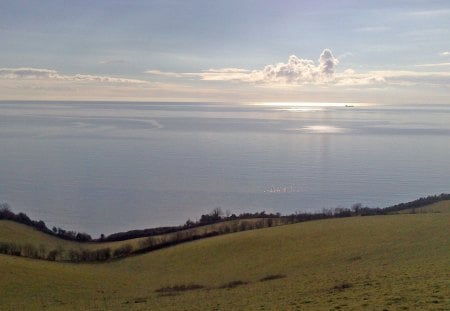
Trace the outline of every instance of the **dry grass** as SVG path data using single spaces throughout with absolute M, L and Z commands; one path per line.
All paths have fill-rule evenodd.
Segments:
M 76 264 L 48 262 L 0 255 L 0 310 L 6 310 L 178 310 L 328 310 L 338 309 L 415 310 L 450 310 L 449 290 L 450 228 L 450 213 L 442 212 L 323 220 L 226 235 L 187 243 L 119 261 L 101 264 Z M 193 284 L 205 286 L 194 290 L 178 291 L 163 295 L 158 290 L 164 288 L 188 287 Z M 238 280 L 245 284 L 222 288 L 224 284 L 234 284 Z M 260 281 L 270 277 L 270 281 Z

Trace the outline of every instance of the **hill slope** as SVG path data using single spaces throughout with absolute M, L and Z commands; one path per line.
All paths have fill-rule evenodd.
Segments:
M 122 247 L 129 246 L 133 251 L 140 252 L 145 252 L 150 238 L 153 246 L 157 246 L 164 243 L 185 238 L 189 242 L 188 235 L 192 239 L 204 238 L 213 235 L 228 233 L 232 230 L 239 230 L 242 225 L 249 227 L 259 224 L 266 224 L 269 219 L 256 218 L 232 220 L 184 229 L 180 231 L 147 237 L 135 238 L 117 241 L 104 242 L 81 242 L 63 239 L 57 236 L 47 234 L 33 227 L 9 220 L 0 220 L 0 248 L 3 243 L 12 243 L 22 248 L 22 256 L 30 258 L 46 258 L 51 250 L 58 250 L 59 254 L 56 261 L 70 261 L 69 254 L 72 251 L 78 251 L 87 250 L 91 251 L 109 248 L 112 252 Z M 25 255 L 24 250 L 28 245 L 33 246 L 40 253 L 34 257 Z M 283 219 L 270 219 L 273 226 L 282 224 Z M 3 250 L 0 254 L 6 254 Z
M 444 310 L 450 307 L 449 293 L 450 230 L 449 226 L 450 214 L 446 211 L 439 213 L 413 214 L 335 219 L 310 222 L 231 234 L 184 244 L 119 261 L 100 264 L 75 264 L 50 262 L 0 255 L 0 310 L 36 309 L 52 309 L 165 310 L 247 310 L 251 309 L 268 310 L 341 309 L 374 307 L 378 309 L 429 309 Z
M 438 202 L 422 207 L 421 207 L 406 209 L 398 212 L 396 212 L 400 214 L 409 213 L 449 213 L 450 211 L 450 200 L 447 200 Z

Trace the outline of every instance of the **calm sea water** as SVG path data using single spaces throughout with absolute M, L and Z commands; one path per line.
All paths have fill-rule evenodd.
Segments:
M 297 211 L 317 211 L 323 208 L 346 207 L 358 202 L 374 207 L 412 200 L 425 195 L 450 191 L 450 108 L 441 106 L 391 107 L 375 106 L 353 107 L 317 107 L 301 104 L 240 105 L 236 104 L 151 103 L 27 102 L 0 102 L 0 201 L 9 203 L 15 212 L 22 211 L 36 219 L 42 219 L 50 226 L 54 225 L 98 235 L 137 228 L 182 224 L 189 218 L 194 219 L 216 207 L 233 212 L 258 211 L 289 213 Z

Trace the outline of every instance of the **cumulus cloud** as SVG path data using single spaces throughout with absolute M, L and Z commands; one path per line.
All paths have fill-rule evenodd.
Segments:
M 311 83 L 317 81 L 320 70 L 317 68 L 312 60 L 301 59 L 295 55 L 291 55 L 288 59 L 287 63 L 280 63 L 273 65 L 268 65 L 263 69 L 261 73 L 260 82 L 284 82 L 289 84 L 292 83 Z
M 318 84 L 332 80 L 338 61 L 329 49 L 325 49 L 319 57 L 319 64 L 317 65 L 311 60 L 299 58 L 295 55 L 291 55 L 286 63 L 280 63 L 267 65 L 261 70 L 248 70 L 233 68 L 218 70 L 211 70 L 201 73 L 200 77 L 206 80 L 216 79 L 241 80 L 251 82 L 260 83 L 307 84 Z
M 0 79 L 30 80 L 54 80 L 65 81 L 88 82 L 110 83 L 129 84 L 136 84 L 149 83 L 146 81 L 134 79 L 130 79 L 117 77 L 102 76 L 81 74 L 69 75 L 61 74 L 54 70 L 49 69 L 31 68 L 0 68 Z
M 322 74 L 329 76 L 333 75 L 335 70 L 335 67 L 338 65 L 339 61 L 334 57 L 332 53 L 329 49 L 325 49 L 320 56 L 319 61 L 319 68 Z
M 318 60 L 318 66 L 314 61 L 300 58 L 295 55 L 290 55 L 286 63 L 279 63 L 266 65 L 262 70 L 251 70 L 236 68 L 230 68 L 210 69 L 197 73 L 182 73 L 164 72 L 157 70 L 149 70 L 145 72 L 155 75 L 160 75 L 172 77 L 196 77 L 206 81 L 234 81 L 249 82 L 259 84 L 319 84 L 328 82 L 333 80 L 336 66 L 340 63 L 333 55 L 330 49 L 324 49 Z
M 444 51 L 438 54 L 441 56 L 450 56 L 450 52 L 448 51 Z
M 386 71 L 368 71 L 359 73 L 351 69 L 347 69 L 340 72 L 336 70 L 339 64 L 339 60 L 333 55 L 332 51 L 328 49 L 324 49 L 316 62 L 312 60 L 300 58 L 295 55 L 291 55 L 286 62 L 282 62 L 274 64 L 270 64 L 259 70 L 251 70 L 239 68 L 230 68 L 210 69 L 195 73 L 184 73 L 164 72 L 157 70 L 150 70 L 146 73 L 178 78 L 194 78 L 206 81 L 217 81 L 244 82 L 259 85 L 273 87 L 278 87 L 306 85 L 324 85 L 349 87 L 353 86 L 360 87 L 370 87 L 386 85 L 407 86 L 416 85 L 421 83 L 431 85 L 449 85 L 450 81 L 450 73 L 439 71 L 404 71 L 400 70 Z M 415 66 L 422 67 L 449 66 L 450 63 L 441 63 L 437 64 L 424 64 Z

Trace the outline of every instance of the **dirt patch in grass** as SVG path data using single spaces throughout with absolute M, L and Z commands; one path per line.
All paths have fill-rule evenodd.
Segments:
M 341 292 L 345 290 L 353 287 L 354 286 L 350 283 L 346 282 L 342 282 L 342 283 L 337 284 L 330 289 L 331 292 Z
M 224 284 L 219 287 L 221 289 L 229 289 L 244 285 L 248 284 L 248 282 L 246 282 L 238 280 L 239 281 L 232 281 L 228 283 Z
M 203 285 L 195 284 L 189 284 L 187 285 L 179 285 L 164 287 L 157 289 L 155 292 L 162 294 L 170 294 L 188 291 L 195 290 L 203 289 L 204 287 Z
M 264 277 L 259 280 L 261 282 L 269 281 L 274 280 L 285 278 L 287 277 L 286 275 L 282 274 L 275 274 L 273 275 L 269 275 Z
M 147 302 L 147 299 L 145 298 L 136 298 L 134 301 L 134 303 L 138 304 L 139 303 L 143 303 Z

